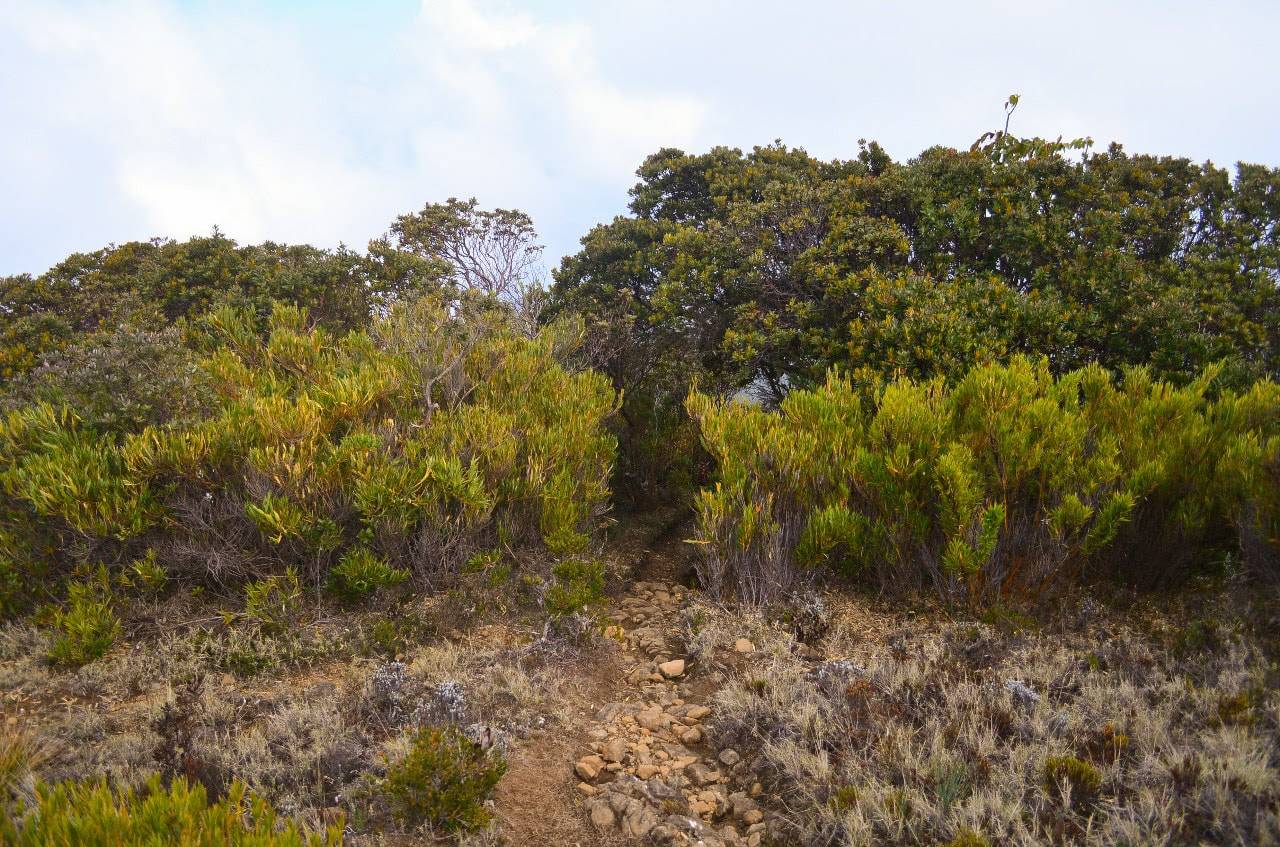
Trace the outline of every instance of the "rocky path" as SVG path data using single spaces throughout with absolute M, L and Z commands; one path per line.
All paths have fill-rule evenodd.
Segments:
M 625 681 L 616 700 L 599 708 L 585 734 L 585 748 L 570 762 L 587 815 L 599 834 L 664 845 L 748 845 L 754 847 L 762 842 L 767 824 L 754 799 L 761 791 L 735 749 L 716 750 L 710 743 L 710 722 L 714 717 L 711 699 L 718 680 L 679 656 L 680 609 L 690 601 L 692 592 L 669 581 L 649 579 L 632 583 L 627 592 L 613 602 L 610 617 L 616 623 L 605 631 L 622 646 Z M 755 647 L 742 639 L 725 648 L 748 654 Z

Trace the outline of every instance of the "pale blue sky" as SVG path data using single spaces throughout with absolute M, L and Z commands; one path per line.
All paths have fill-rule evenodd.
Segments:
M 0 0 L 0 273 L 40 272 L 69 253 L 132 239 L 207 233 L 215 224 L 240 241 L 276 240 L 362 247 L 398 214 L 455 194 L 532 213 L 554 264 L 591 225 L 623 212 L 636 165 L 661 145 L 700 151 L 718 143 L 746 147 L 778 138 L 824 157 L 851 157 L 860 137 L 879 140 L 895 157 L 906 158 L 933 144 L 964 146 L 1000 121 L 1003 98 L 1016 90 L 1024 97 L 1013 127 L 1022 134 L 1091 135 L 1100 145 L 1115 139 L 1132 151 L 1177 154 L 1229 165 L 1238 160 L 1280 164 L 1280 2 L 1126 2 L 995 0 L 960 2 L 490 2 L 486 0 L 222 2 Z

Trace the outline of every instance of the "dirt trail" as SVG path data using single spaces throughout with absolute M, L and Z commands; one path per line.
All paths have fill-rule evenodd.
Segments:
M 598 650 L 593 650 L 565 669 L 569 689 L 563 694 L 575 703 L 572 731 L 535 738 L 509 752 L 507 773 L 495 791 L 496 814 L 500 822 L 503 842 L 512 845 L 572 845 L 578 847 L 627 843 L 620 835 L 599 831 L 588 822 L 572 765 L 590 741 L 586 732 L 599 706 L 620 699 L 627 689 L 628 652 L 615 640 L 607 640 Z M 623 561 L 627 576 L 612 592 L 605 617 L 614 621 L 620 606 L 633 596 L 636 581 L 677 571 L 678 565 L 671 558 L 679 553 L 684 524 L 667 519 L 654 526 L 630 525 L 610 545 Z
M 697 593 L 676 581 L 689 565 L 686 522 L 669 525 L 631 564 L 631 578 L 608 601 L 606 637 L 610 644 L 565 672 L 576 674 L 576 729 L 511 752 L 510 770 L 497 791 L 496 802 L 506 842 L 513 845 L 701 844 L 705 847 L 759 844 L 764 825 L 734 751 L 715 752 L 706 743 L 706 723 L 713 715 L 709 702 L 718 682 L 687 661 L 681 650 L 681 611 Z

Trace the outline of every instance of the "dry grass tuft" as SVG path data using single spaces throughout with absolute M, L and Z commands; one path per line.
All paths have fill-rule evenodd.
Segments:
M 692 612 L 691 650 L 703 654 L 742 634 L 760 649 L 718 694 L 717 743 L 756 752 L 755 765 L 788 831 L 786 843 L 817 845 L 926 844 L 1262 844 L 1280 837 L 1280 697 L 1270 676 L 1275 670 L 1252 643 L 1237 632 L 1187 652 L 1090 606 L 1088 626 L 1039 631 L 871 611 L 864 602 L 845 601 L 823 643 L 827 660 L 804 659 L 792 633 L 754 613 L 704 607 Z

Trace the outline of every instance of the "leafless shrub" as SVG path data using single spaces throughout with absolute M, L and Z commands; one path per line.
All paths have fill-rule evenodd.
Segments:
M 478 291 L 508 303 L 519 303 L 523 293 L 522 284 L 528 283 L 535 272 L 543 250 L 529 216 L 517 210 L 482 210 L 474 198 L 466 201 L 450 198 L 445 204 L 428 204 L 419 212 L 400 216 L 392 226 L 391 233 L 401 247 L 430 257 L 444 259 L 452 268 L 452 281 L 464 290 Z
M 233 494 L 183 491 L 171 496 L 167 505 L 175 518 L 184 528 L 184 532 L 164 534 L 156 543 L 157 554 L 175 576 L 186 574 L 202 578 L 206 577 L 223 586 L 242 581 L 252 574 L 260 564 L 253 553 L 259 533 L 245 515 L 243 499 Z

